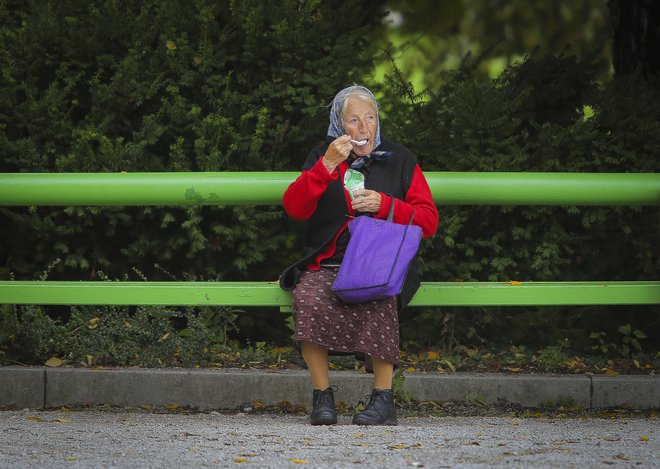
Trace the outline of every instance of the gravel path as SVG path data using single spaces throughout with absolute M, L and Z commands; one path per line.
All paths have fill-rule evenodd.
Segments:
M 652 417 L 607 419 L 595 418 L 423 417 L 401 419 L 398 427 L 358 427 L 350 424 L 350 417 L 341 415 L 339 425 L 331 427 L 314 427 L 308 424 L 308 416 L 205 413 L 173 413 L 78 411 L 69 412 L 20 410 L 0 412 L 0 468 L 25 468 L 120 467 L 125 468 L 173 467 L 364 467 L 477 467 L 492 466 L 525 467 L 588 467 L 613 465 L 617 467 L 660 467 L 660 432 L 657 419 Z

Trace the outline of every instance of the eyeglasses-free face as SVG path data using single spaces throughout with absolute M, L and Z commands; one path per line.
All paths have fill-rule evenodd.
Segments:
M 363 156 L 367 156 L 373 151 L 378 122 L 376 110 L 370 102 L 357 98 L 349 98 L 346 104 L 343 114 L 343 124 L 346 132 L 352 139 L 362 144 L 353 143 L 353 151 L 358 157 Z

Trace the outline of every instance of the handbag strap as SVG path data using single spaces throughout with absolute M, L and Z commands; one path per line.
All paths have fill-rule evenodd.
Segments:
M 387 220 L 389 222 L 393 222 L 394 211 L 395 201 L 396 199 L 390 195 L 391 199 L 391 204 L 388 215 Z M 414 210 L 413 208 L 412 212 L 408 225 L 411 225 L 413 221 L 414 215 Z

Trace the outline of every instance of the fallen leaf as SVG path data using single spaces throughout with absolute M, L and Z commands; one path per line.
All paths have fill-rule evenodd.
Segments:
M 472 357 L 476 355 L 478 352 L 478 350 L 469 348 L 467 348 L 466 347 L 465 352 L 468 356 L 468 357 Z
M 440 354 L 438 352 L 432 351 L 428 351 L 427 354 L 427 359 L 430 360 L 436 360 L 440 358 Z
M 237 463 L 246 463 L 248 461 L 247 458 L 243 457 L 235 457 L 233 461 Z
M 70 462 L 77 461 L 77 458 L 75 457 L 68 457 L 67 456 L 66 461 L 72 461 Z
M 411 366 L 411 367 L 406 368 L 405 372 L 409 372 L 411 373 L 416 371 L 416 368 Z
M 60 411 L 63 412 L 70 412 L 73 410 L 67 407 L 63 406 L 61 408 L 60 406 Z
M 170 40 L 166 41 L 166 47 L 170 50 L 175 50 L 177 47 L 174 41 Z
M 46 361 L 45 365 L 49 367 L 59 367 L 63 365 L 64 363 L 65 362 L 61 359 L 56 357 L 52 357 Z
M 640 436 L 640 441 L 648 441 L 651 439 L 647 436 L 642 436 L 641 438 Z
M 93 330 L 94 329 L 98 326 L 99 319 L 100 318 L 96 317 L 91 319 L 88 321 L 88 328 Z
M 619 374 L 618 372 L 614 370 L 609 369 L 606 371 L 606 375 L 609 376 L 615 376 Z
M 388 449 L 393 450 L 405 449 L 408 447 L 404 444 L 399 444 L 395 445 L 392 445 L 388 446 Z
M 171 404 L 164 406 L 169 410 L 176 410 L 181 407 L 181 404 Z
M 620 441 L 621 439 L 621 437 L 617 436 L 605 436 L 607 437 L 602 437 L 603 440 L 608 441 Z
M 421 405 L 425 405 L 432 406 L 437 408 L 441 407 L 441 405 L 434 401 L 430 401 L 430 400 L 428 401 L 424 401 L 419 404 Z
M 622 460 L 627 461 L 631 459 L 622 454 L 619 454 L 613 457 L 618 460 Z
M 68 423 L 72 422 L 72 420 L 63 418 L 57 418 L 53 421 L 63 423 Z
M 92 365 L 93 359 L 94 357 L 91 355 L 87 354 L 86 357 L 87 365 L 90 366 Z
M 515 281 L 510 281 L 509 284 L 513 286 L 519 286 L 523 285 L 523 282 Z
M 455 367 L 450 361 L 445 359 L 445 360 L 442 361 L 443 364 L 447 365 L 449 369 L 453 372 L 457 371 L 456 370 Z
M 511 372 L 516 373 L 522 371 L 522 368 L 510 367 L 508 367 L 507 370 Z
M 40 422 L 44 422 L 47 421 L 39 417 L 30 416 L 26 418 L 27 420 Z
M 335 407 L 336 405 L 336 410 L 340 412 L 343 412 L 348 410 L 349 406 L 346 402 L 342 401 L 338 402 L 336 402 Z
M 306 459 L 302 459 L 290 458 L 288 459 L 290 460 L 296 464 L 307 464 L 310 462 Z

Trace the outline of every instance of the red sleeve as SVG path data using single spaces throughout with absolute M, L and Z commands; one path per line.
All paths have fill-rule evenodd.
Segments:
M 428 238 L 433 236 L 437 229 L 439 217 L 430 189 L 421 169 L 418 165 L 416 165 L 412 180 L 404 201 L 389 196 L 381 193 L 382 200 L 380 210 L 374 217 L 386 220 L 393 200 L 395 204 L 394 217 L 394 222 L 407 225 L 414 210 L 413 224 L 420 226 L 422 229 L 423 237 Z
M 286 212 L 290 217 L 298 221 L 304 221 L 310 218 L 317 208 L 318 201 L 327 188 L 330 183 L 339 177 L 339 172 L 336 168 L 331 175 L 323 164 L 321 157 L 318 161 L 309 171 L 303 171 L 299 177 L 287 188 L 283 196 L 283 205 Z

